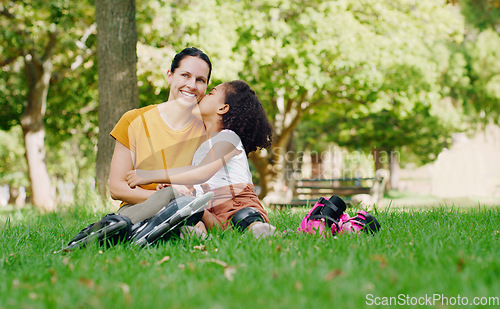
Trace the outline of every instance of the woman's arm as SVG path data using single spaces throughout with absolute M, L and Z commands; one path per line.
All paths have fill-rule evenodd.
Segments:
M 168 170 L 156 170 L 152 171 L 140 170 L 132 171 L 128 172 L 126 180 L 131 188 L 135 187 L 142 184 L 147 184 L 156 182 L 161 183 L 167 183 L 187 185 L 191 185 L 203 183 L 210 179 L 219 170 L 234 156 L 241 153 L 233 144 L 229 142 L 222 141 L 215 144 L 199 165 L 167 169 Z
M 131 151 L 120 142 L 116 141 L 114 151 L 111 162 L 109 179 L 110 185 L 110 194 L 113 199 L 118 200 L 131 204 L 136 204 L 144 201 L 156 191 L 153 190 L 148 190 L 138 187 L 133 189 L 128 185 L 126 177 L 127 173 L 134 170 L 134 166 Z

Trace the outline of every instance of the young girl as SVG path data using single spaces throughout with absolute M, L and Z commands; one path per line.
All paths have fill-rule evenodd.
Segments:
M 275 228 L 269 224 L 268 216 L 255 193 L 249 168 L 247 156 L 252 151 L 270 146 L 272 135 L 272 129 L 261 103 L 251 88 L 244 81 L 231 81 L 217 86 L 201 100 L 197 107 L 193 110 L 193 114 L 204 122 L 208 138 L 195 152 L 192 162 L 192 166 L 150 171 L 144 170 L 136 170 L 128 173 L 126 178 L 130 188 L 151 183 L 164 183 L 186 185 L 194 185 L 198 196 L 208 191 L 214 192 L 214 196 L 203 216 L 203 221 L 209 229 L 218 226 L 226 229 L 230 223 L 243 230 L 250 229 L 256 237 L 269 235 L 275 232 Z

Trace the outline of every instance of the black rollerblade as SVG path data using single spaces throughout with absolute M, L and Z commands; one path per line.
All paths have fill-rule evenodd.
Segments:
M 213 198 L 214 194 L 213 192 L 209 192 L 200 197 L 186 196 L 179 197 L 173 200 L 153 217 L 142 223 L 138 227 L 133 230 L 131 237 L 131 241 L 135 244 L 142 247 L 151 245 L 181 225 L 187 222 L 190 218 L 196 214 L 200 217 L 195 219 L 196 222 L 200 221 L 205 205 Z
M 73 239 L 69 241 L 68 245 L 59 251 L 66 251 L 86 245 L 93 242 L 98 242 L 102 245 L 114 245 L 120 241 L 127 240 L 130 234 L 132 225 L 128 218 L 117 214 L 110 213 L 102 218 L 101 220 L 86 227 L 79 232 Z

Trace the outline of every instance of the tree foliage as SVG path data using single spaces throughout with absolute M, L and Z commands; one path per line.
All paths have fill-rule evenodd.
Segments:
M 458 2 L 465 17 L 468 23 L 476 27 L 481 30 L 492 29 L 497 31 L 495 32 L 500 32 L 500 0 L 456 0 L 452 2 Z
M 498 120 L 500 108 L 499 13 L 497 0 L 412 1 L 408 0 L 348 0 L 330 1 L 310 0 L 296 2 L 289 0 L 220 1 L 147 0 L 137 1 L 138 53 L 137 73 L 140 105 L 156 104 L 167 99 L 168 90 L 165 75 L 176 52 L 187 46 L 198 46 L 210 56 L 213 64 L 212 85 L 238 78 L 247 81 L 257 93 L 276 129 L 273 149 L 251 157 L 265 191 L 272 188 L 283 171 L 284 152 L 292 147 L 321 147 L 322 143 L 335 142 L 353 149 L 369 151 L 373 148 L 404 151 L 409 157 L 422 163 L 433 159 L 443 146 L 447 145 L 451 131 L 466 129 L 466 122 Z M 29 54 L 32 59 L 43 58 L 43 52 L 51 33 L 57 34 L 51 80 L 44 123 L 47 129 L 46 143 L 51 148 L 47 156 L 50 174 L 70 179 L 78 173 L 58 170 L 61 165 L 76 172 L 81 164 L 62 164 L 65 153 L 91 159 L 78 161 L 84 165 L 93 164 L 97 131 L 97 93 L 95 57 L 96 43 L 93 4 L 88 1 L 55 0 L 50 2 L 40 1 L 4 1 L 0 6 L 0 39 L 7 44 L 0 45 L 0 128 L 6 130 L 20 123 L 29 93 L 29 85 L 24 71 L 24 61 Z M 79 143 L 77 147 L 65 145 L 64 140 Z
M 4 1 L 0 7 L 0 20 L 1 28 L 0 37 L 6 44 L 1 46 L 1 53 L 0 63 L 6 82 L 0 85 L 6 113 L 0 122 L 1 128 L 7 129 L 19 123 L 22 127 L 31 193 L 31 200 L 36 207 L 45 210 L 55 210 L 50 178 L 46 167 L 45 146 L 45 117 L 48 109 L 55 112 L 57 108 L 48 108 L 48 93 L 50 84 L 59 77 L 63 79 L 66 71 L 73 71 L 83 63 L 90 50 L 86 42 L 92 31 L 87 31 L 93 21 L 92 13 L 86 0 L 73 5 L 70 1 L 61 0 L 48 3 L 36 1 Z M 65 104 L 57 117 L 72 105 Z
M 500 35 L 494 31 L 490 30 L 486 30 L 479 33 L 472 29 L 472 34 L 465 41 L 459 44 L 453 44 L 441 49 L 441 60 L 439 67 L 442 73 L 439 83 L 441 87 L 442 96 L 453 98 L 454 106 L 462 109 L 465 116 L 470 124 L 495 122 L 496 124 L 500 119 L 500 68 L 498 60 L 500 56 Z
M 452 127 L 443 125 L 439 115 L 431 107 L 439 102 L 440 96 L 437 82 L 440 76 L 435 50 L 437 43 L 460 41 L 463 37 L 463 21 L 458 12 L 451 7 L 431 1 L 412 2 L 406 1 L 367 1 L 308 1 L 307 6 L 287 1 L 256 1 L 242 4 L 239 28 L 240 38 L 236 52 L 245 55 L 245 66 L 240 76 L 254 85 L 266 104 L 277 131 L 277 140 L 270 157 L 260 159 L 260 166 L 266 165 L 264 159 L 269 160 L 268 170 L 276 171 L 276 162 L 284 162 L 279 158 L 287 148 L 291 133 L 300 122 L 308 133 L 318 133 L 311 140 L 316 144 L 320 135 L 328 140 L 357 149 L 369 150 L 373 148 L 396 150 L 405 147 L 409 151 L 415 151 L 429 158 L 429 154 L 437 154 Z M 417 134 L 419 130 L 430 134 Z
M 54 103 L 47 111 L 51 120 L 50 125 L 57 126 L 58 134 L 62 128 L 66 135 L 71 127 L 65 121 L 55 125 L 56 120 L 49 115 L 61 116 L 60 112 L 67 113 L 75 113 L 72 117 L 76 117 L 79 110 L 93 100 L 95 93 L 91 89 L 96 86 L 96 82 L 92 56 L 95 45 L 95 29 L 90 26 L 94 23 L 91 3 L 87 0 L 76 3 L 65 0 L 58 0 L 49 2 L 41 1 L 5 1 L 0 7 L 0 40 L 5 43 L 0 46 L 0 63 L 2 79 L 0 90 L 2 94 L 0 101 L 3 107 L 0 113 L 0 128 L 5 130 L 14 125 L 20 124 L 20 118 L 27 101 L 28 85 L 24 70 L 23 58 L 27 57 L 40 62 L 45 55 L 45 48 L 51 33 L 55 34 L 57 38 L 53 59 L 54 73 L 51 79 L 51 92 L 48 98 L 49 104 Z

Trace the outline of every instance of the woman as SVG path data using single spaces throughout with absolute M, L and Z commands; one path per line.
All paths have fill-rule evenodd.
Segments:
M 110 175 L 110 191 L 112 199 L 123 201 L 118 214 L 125 212 L 134 223 L 144 220 L 156 214 L 160 208 L 156 207 L 143 206 L 139 209 L 135 209 L 131 205 L 143 202 L 155 192 L 156 184 L 131 188 L 127 184 L 126 177 L 127 173 L 135 169 L 153 170 L 170 168 L 190 165 L 195 151 L 206 137 L 203 123 L 192 115 L 192 110 L 205 94 L 211 73 L 211 63 L 207 55 L 195 48 L 186 48 L 175 56 L 170 69 L 167 73 L 167 81 L 170 85 L 170 91 L 168 101 L 157 105 L 152 105 L 138 109 L 132 110 L 124 114 L 111 133 L 116 142 L 111 164 Z M 185 194 L 189 192 L 185 187 L 176 186 L 177 190 Z

